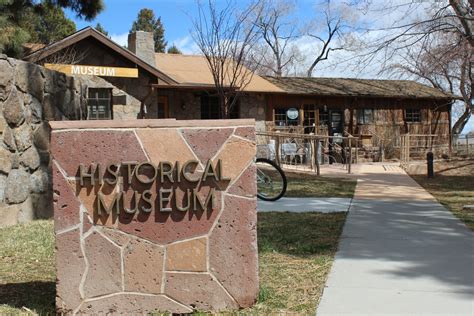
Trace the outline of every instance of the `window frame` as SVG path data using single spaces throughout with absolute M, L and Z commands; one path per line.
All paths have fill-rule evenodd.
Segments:
M 88 88 L 87 95 L 87 120 L 113 120 L 113 103 L 112 88 L 100 88 L 93 87 L 95 88 Z M 108 104 L 106 105 L 106 109 L 103 113 L 108 113 L 108 115 L 103 117 L 99 117 L 100 115 L 99 106 L 103 106 L 99 102 L 101 101 L 108 101 Z M 107 91 L 108 97 L 99 97 L 99 91 Z M 95 92 L 95 96 L 91 98 L 91 92 Z M 90 109 L 95 106 L 97 109 L 93 111 Z M 90 104 L 92 100 L 96 104 L 94 105 Z M 95 112 L 95 116 L 91 115 Z
M 421 109 L 417 108 L 406 108 L 404 112 L 405 120 L 405 122 L 410 123 L 421 123 L 422 121 L 422 116 Z
M 375 110 L 372 108 L 363 108 L 361 109 L 357 109 L 357 124 L 360 125 L 366 125 L 373 124 L 375 120 Z
M 299 109 L 299 107 L 293 106 L 289 106 L 285 107 L 275 107 L 274 110 L 273 117 L 273 121 L 276 127 L 301 126 L 300 125 L 300 117 L 296 118 L 297 119 L 292 120 L 287 117 L 287 111 L 291 108 L 295 108 Z M 285 124 L 280 124 L 278 123 L 282 122 Z

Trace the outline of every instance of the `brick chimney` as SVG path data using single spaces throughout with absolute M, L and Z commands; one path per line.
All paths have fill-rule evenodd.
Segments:
M 154 44 L 153 33 L 149 32 L 139 31 L 128 34 L 128 49 L 135 54 L 140 58 L 151 65 L 155 67 L 155 57 Z

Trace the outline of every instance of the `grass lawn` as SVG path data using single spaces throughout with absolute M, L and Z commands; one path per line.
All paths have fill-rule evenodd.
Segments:
M 437 166 L 439 170 L 432 179 L 428 179 L 425 175 L 411 175 L 418 183 L 428 191 L 442 204 L 448 208 L 451 212 L 465 223 L 472 230 L 474 230 L 474 211 L 466 211 L 462 209 L 464 205 L 474 205 L 474 161 L 465 161 L 463 162 L 457 162 L 443 163 L 442 167 Z
M 350 198 L 353 196 L 355 189 L 357 183 L 355 179 L 343 178 L 339 178 L 319 177 L 309 174 L 289 172 L 285 172 L 288 180 L 288 187 L 285 196 L 290 197 L 346 197 Z
M 258 236 L 259 258 L 260 290 L 258 301 L 255 306 L 242 312 L 246 314 L 263 314 L 284 313 L 313 314 L 318 303 L 337 248 L 339 238 L 346 217 L 345 213 L 324 214 L 320 213 L 270 213 L 258 213 Z M 53 221 L 36 221 L 31 223 L 0 229 L 0 314 L 54 314 L 55 286 Z M 296 174 L 289 174 L 288 192 L 290 196 L 336 196 L 351 197 L 355 187 L 355 181 L 343 179 L 335 179 L 333 184 L 328 178 L 319 178 Z

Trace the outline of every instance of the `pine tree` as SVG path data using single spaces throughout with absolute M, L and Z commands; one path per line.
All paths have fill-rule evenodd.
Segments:
M 152 32 L 154 37 L 155 45 L 155 52 L 164 52 L 167 44 L 164 37 L 164 27 L 161 21 L 161 17 L 156 18 L 154 12 L 150 9 L 144 8 L 138 13 L 137 20 L 133 22 L 131 32 L 141 31 Z
M 172 46 L 167 49 L 167 53 L 170 54 L 182 54 L 182 53 L 179 49 L 174 43 Z
M 108 31 L 106 31 L 106 29 L 99 23 L 97 23 L 95 27 L 95 29 L 106 36 L 110 38 Z
M 97 14 L 103 10 L 104 5 L 102 0 L 63 0 L 59 1 L 43 0 L 41 2 L 32 0 L 0 0 L 0 37 L 0 53 L 4 53 L 12 57 L 20 58 L 23 53 L 23 46 L 27 41 L 47 44 L 61 39 L 75 31 L 75 24 L 64 15 L 63 8 L 68 8 L 77 14 L 77 16 L 86 20 L 92 20 Z
M 45 1 L 37 10 L 29 9 L 28 17 L 19 24 L 30 33 L 30 42 L 36 43 L 49 44 L 62 39 L 75 32 L 76 30 L 76 26 L 74 22 L 66 17 L 62 8 L 55 6 Z

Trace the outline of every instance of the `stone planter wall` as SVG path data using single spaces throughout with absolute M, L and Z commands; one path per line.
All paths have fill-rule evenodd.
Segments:
M 155 311 L 182 313 L 201 311 L 235 310 L 251 306 L 256 300 L 258 292 L 258 273 L 256 227 L 255 124 L 253 120 L 178 121 L 174 120 L 135 120 L 131 121 L 108 121 L 52 122 L 51 144 L 53 164 L 54 211 L 56 243 L 57 291 L 56 304 L 58 313 L 75 314 L 145 314 Z M 203 199 L 214 191 L 215 201 L 205 206 L 190 207 L 197 202 L 185 198 L 186 191 L 195 192 Z M 173 188 L 169 202 L 161 200 L 161 190 Z M 216 167 L 220 160 L 221 168 L 215 167 L 213 176 L 206 178 L 209 162 Z M 161 170 L 173 170 L 171 178 L 162 178 L 156 175 Z M 142 204 L 145 190 L 151 192 L 150 205 Z M 104 211 L 101 201 L 112 207 L 109 212 Z M 138 201 L 135 210 L 131 210 L 135 194 Z M 159 167 L 161 162 L 169 162 L 173 167 Z M 115 181 L 106 170 L 116 170 Z M 194 161 L 192 169 L 184 167 L 188 161 Z M 188 170 L 186 176 L 178 170 Z M 85 173 L 94 174 L 86 179 Z M 197 182 L 188 180 L 202 179 Z
M 28 221 L 37 218 L 50 218 L 52 214 L 52 197 L 49 147 L 50 141 L 50 128 L 47 122 L 54 120 L 79 119 L 83 116 L 86 104 L 84 99 L 86 87 L 80 80 L 39 66 L 0 55 L 0 227 Z

